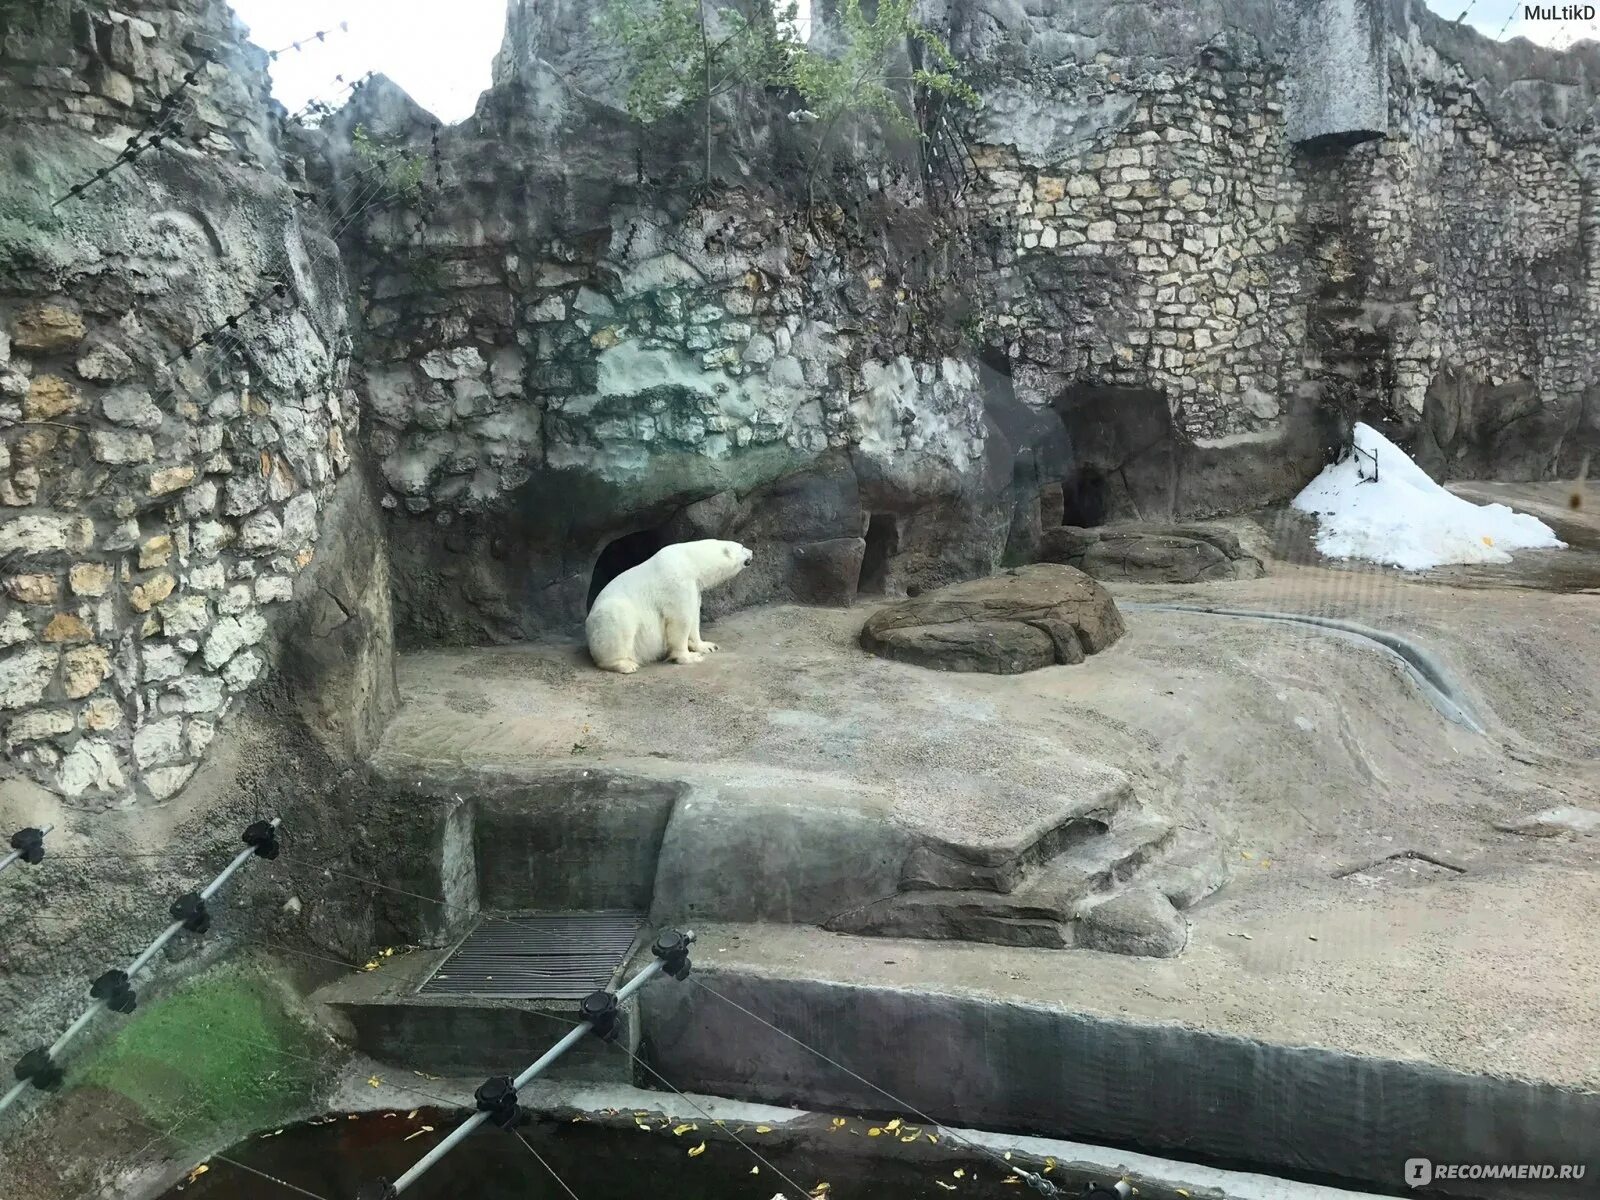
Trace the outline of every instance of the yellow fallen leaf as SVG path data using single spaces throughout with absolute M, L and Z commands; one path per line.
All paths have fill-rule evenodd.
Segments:
M 1048 1157 L 1045 1159 L 1044 1172 L 1047 1173 L 1054 1170 L 1056 1166 L 1056 1161 L 1052 1158 Z
M 758 1134 L 770 1134 L 772 1131 L 772 1127 L 765 1125 L 759 1125 L 755 1127 L 755 1132 Z
M 414 1132 L 401 1140 L 406 1141 L 414 1139 L 414 1138 L 433 1131 L 434 1127 L 430 1125 L 423 1125 Z
M 392 957 L 396 951 L 392 948 L 385 948 L 381 953 L 381 957 L 385 958 Z
M 846 1125 L 846 1120 L 843 1118 L 837 1117 L 832 1119 L 832 1125 L 835 1127 L 842 1127 Z
M 207 1164 L 203 1163 L 196 1166 L 189 1174 L 187 1178 L 187 1182 L 192 1184 L 201 1176 L 211 1170 Z
M 1017 1185 L 1021 1182 L 1019 1178 L 1015 1176 L 1010 1176 L 1001 1181 L 1006 1185 Z
M 1241 851 L 1241 857 L 1248 860 L 1252 859 L 1255 857 L 1253 853 L 1246 851 Z
M 1187 1190 L 1179 1188 L 1175 1190 L 1177 1194 L 1186 1198 L 1190 1196 L 1190 1194 Z
M 873 1127 L 868 1129 L 868 1137 L 878 1137 L 883 1134 L 883 1130 L 878 1127 Z
M 824 1181 L 819 1181 L 810 1192 L 813 1197 L 822 1195 L 826 1193 L 830 1190 L 830 1184 Z
M 696 1157 L 704 1153 L 707 1147 L 705 1142 L 701 1142 L 699 1145 L 689 1150 L 688 1157 Z
M 887 1124 L 886 1129 L 892 1132 L 897 1131 L 903 1123 L 898 1118 Z
M 1009 1152 L 1005 1152 L 1003 1156 L 1006 1161 L 1010 1161 L 1012 1157 L 1011 1152 L 1007 1151 Z
M 693 1131 L 697 1130 L 697 1126 L 689 1123 L 677 1125 L 672 1131 L 675 1136 L 680 1136 L 687 1132 Z
M 411 1110 L 407 1115 L 407 1119 L 414 1119 L 417 1117 L 419 1110 Z
M 938 1137 L 933 1134 L 929 1133 L 924 1135 L 931 1144 L 938 1144 Z
M 374 1088 L 378 1088 L 382 1085 L 382 1081 L 378 1076 L 374 1075 L 367 1080 L 368 1085 Z
M 918 1135 L 914 1134 L 910 1134 L 899 1139 L 902 1144 L 906 1144 L 913 1143 L 919 1140 Z
M 1492 538 L 1488 536 L 1483 536 L 1482 540 L 1485 545 L 1492 547 L 1494 543 Z
M 956 1168 L 953 1172 L 953 1177 L 958 1179 L 965 1177 L 966 1171 L 962 1168 Z
M 760 1170 L 759 1166 L 753 1166 L 749 1173 L 752 1175 L 758 1175 Z
M 348 1115 L 346 1119 L 350 1121 L 354 1121 L 360 1119 L 360 1114 L 353 1113 Z
M 380 965 L 379 961 L 377 959 L 373 959 L 364 964 L 362 968 L 363 971 L 368 972 L 378 969 Z
M 956 1191 L 957 1189 L 954 1185 L 945 1183 L 941 1180 L 935 1180 L 939 1187 L 949 1191 Z
M 413 1070 L 412 1074 L 427 1080 L 437 1080 L 441 1077 L 436 1076 L 417 1070 Z

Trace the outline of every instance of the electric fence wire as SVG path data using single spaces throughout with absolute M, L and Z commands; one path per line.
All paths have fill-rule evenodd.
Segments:
M 290 1191 L 314 1200 L 331 1200 L 329 1198 L 239 1161 L 223 1153 L 215 1152 L 205 1157 L 198 1166 L 205 1166 L 214 1161 L 224 1163 L 241 1171 L 251 1174 Z M 158 1141 L 163 1140 L 190 1144 L 190 1148 L 198 1150 L 192 1138 L 180 1138 L 177 1133 L 177 1125 L 166 1131 L 159 1130 L 151 1124 L 137 1117 L 128 1116 L 128 1120 L 158 1135 L 145 1147 L 146 1151 Z
M 283 123 L 306 125 L 311 117 L 323 118 L 334 113 L 334 102 L 346 93 L 358 90 L 373 78 L 374 72 L 369 72 L 348 81 L 343 72 L 333 76 L 333 82 L 341 86 L 327 89 L 315 95 L 294 112 L 284 114 Z
M 336 32 L 348 33 L 349 27 L 349 21 L 342 21 L 337 25 L 303 37 L 277 49 L 266 51 L 269 61 L 276 61 L 281 55 L 299 51 L 306 45 L 313 41 L 324 42 L 329 34 Z
M 185 72 L 178 87 L 163 97 L 158 106 L 155 116 L 147 121 L 146 125 L 128 138 L 123 148 L 109 165 L 101 167 L 87 179 L 71 186 L 68 191 L 51 203 L 52 208 L 78 197 L 121 167 L 134 161 L 147 150 L 160 145 L 175 115 L 174 109 L 186 98 L 185 92 L 197 82 L 203 65 L 210 65 L 210 59 L 201 58 L 201 66 L 192 67 Z
M 532 1145 L 518 1128 L 511 1130 L 522 1144 L 572 1200 L 579 1200 L 578 1196 L 560 1175 Z
M 281 822 L 275 817 L 268 821 L 255 822 L 245 830 L 245 847 L 199 892 L 189 893 L 174 901 L 169 911 L 172 921 L 126 968 L 108 970 L 93 983 L 89 992 L 93 1002 L 48 1048 L 39 1047 L 26 1053 L 13 1071 L 18 1082 L 0 1098 L 0 1111 L 9 1107 L 31 1086 L 48 1091 L 59 1085 L 65 1075 L 54 1060 L 101 1012 L 108 1009 L 125 1013 L 132 1012 L 136 1001 L 131 983 L 181 930 L 202 933 L 210 925 L 206 905 L 251 857 L 269 858 L 277 854 L 277 831 Z
M 374 178 L 362 187 L 357 197 L 348 201 L 343 206 L 344 212 L 329 235 L 335 240 L 358 219 L 371 209 L 403 194 L 410 185 L 392 183 L 383 170 L 397 158 L 404 157 L 409 162 L 412 157 L 412 147 L 401 148 L 366 169 L 375 172 Z
M 1522 7 L 1522 0 L 1517 0 L 1513 4 L 1510 12 L 1496 37 L 1497 41 L 1503 39 L 1509 27 L 1516 18 L 1518 14 L 1518 10 Z
M 275 863 L 306 872 L 322 872 L 373 888 L 465 913 L 464 922 L 475 918 L 486 921 L 493 921 L 536 933 L 545 938 L 578 949 L 589 949 L 592 943 L 578 935 L 534 925 L 527 921 L 484 910 L 480 907 L 471 907 L 404 889 L 333 867 L 301 860 L 287 854 L 280 854 Z

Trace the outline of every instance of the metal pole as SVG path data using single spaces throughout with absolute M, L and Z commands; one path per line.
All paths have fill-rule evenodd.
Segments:
M 4 858 L 0 860 L 0 872 L 4 871 L 23 855 L 23 850 L 14 850 Z M 40 835 L 49 835 L 55 828 L 53 824 L 47 824 L 39 828 Z
M 48 1049 L 48 1056 L 53 1059 L 107 1006 L 104 999 L 93 1002 L 60 1036 Z M 174 921 L 125 969 L 130 980 L 148 964 L 184 926 L 184 921 Z M 199 895 L 202 900 L 209 900 L 243 864 L 256 854 L 256 848 L 251 846 L 239 853 L 230 863 Z M 28 1080 L 21 1080 L 0 1098 L 0 1112 L 10 1106 L 28 1088 Z M 280 824 L 280 819 L 274 817 L 269 823 L 275 830 Z
M 460 1125 L 409 1170 L 391 1185 L 392 1194 L 397 1196 L 417 1181 L 420 1177 L 488 1119 L 489 1113 L 477 1112 Z M 586 1035 L 593 1027 L 593 1021 L 585 1021 L 576 1026 L 514 1080 L 514 1087 L 519 1090 L 537 1076 Z M 616 998 L 619 1005 L 638 991 L 666 966 L 664 960 L 657 958 L 619 990 Z M 694 936 L 690 933 L 685 935 L 690 941 Z

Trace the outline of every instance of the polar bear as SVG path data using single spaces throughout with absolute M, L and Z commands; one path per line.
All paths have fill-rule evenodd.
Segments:
M 621 573 L 602 588 L 585 622 L 590 655 L 600 669 L 626 673 L 637 671 L 640 665 L 667 657 L 679 664 L 697 663 L 718 647 L 700 639 L 701 592 L 733 578 L 753 560 L 753 552 L 737 542 L 709 539 L 668 545 L 645 562 Z

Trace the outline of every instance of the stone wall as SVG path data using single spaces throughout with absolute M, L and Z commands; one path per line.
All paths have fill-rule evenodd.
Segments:
M 979 0 L 947 12 L 952 39 L 982 85 L 985 107 L 970 129 L 980 181 L 968 203 L 1003 245 L 987 278 L 982 335 L 1006 365 L 1021 403 L 1066 417 L 1075 466 L 1104 482 L 1106 516 L 1166 518 L 1234 511 L 1284 500 L 1341 447 L 1353 419 L 1379 423 L 1438 474 L 1539 478 L 1572 472 L 1600 442 L 1595 389 L 1589 184 L 1594 96 L 1555 78 L 1578 67 L 1551 53 L 1517 51 L 1518 63 L 1495 63 L 1477 38 L 1405 3 L 1217 7 L 1195 2 L 1165 24 L 1092 1 L 1039 15 Z M 1347 67 L 1360 76 L 1341 107 L 1330 89 L 1325 16 L 1336 9 Z
M 275 611 L 293 596 L 295 579 L 316 554 L 321 506 L 350 460 L 357 411 L 345 387 L 348 348 L 343 273 L 321 214 L 297 200 L 280 166 L 262 53 L 245 46 L 225 5 L 148 2 L 126 14 L 62 4 L 7 29 L 0 101 L 15 122 L 0 197 L 0 553 L 4 558 L 0 624 L 0 699 L 9 764 L 81 804 L 100 807 L 166 800 L 188 780 L 226 715 L 265 672 Z M 162 97 L 177 91 L 181 100 L 159 124 L 167 140 L 69 199 L 67 190 L 109 165 L 134 134 L 157 123 Z M 181 351 L 221 327 L 186 359 Z

